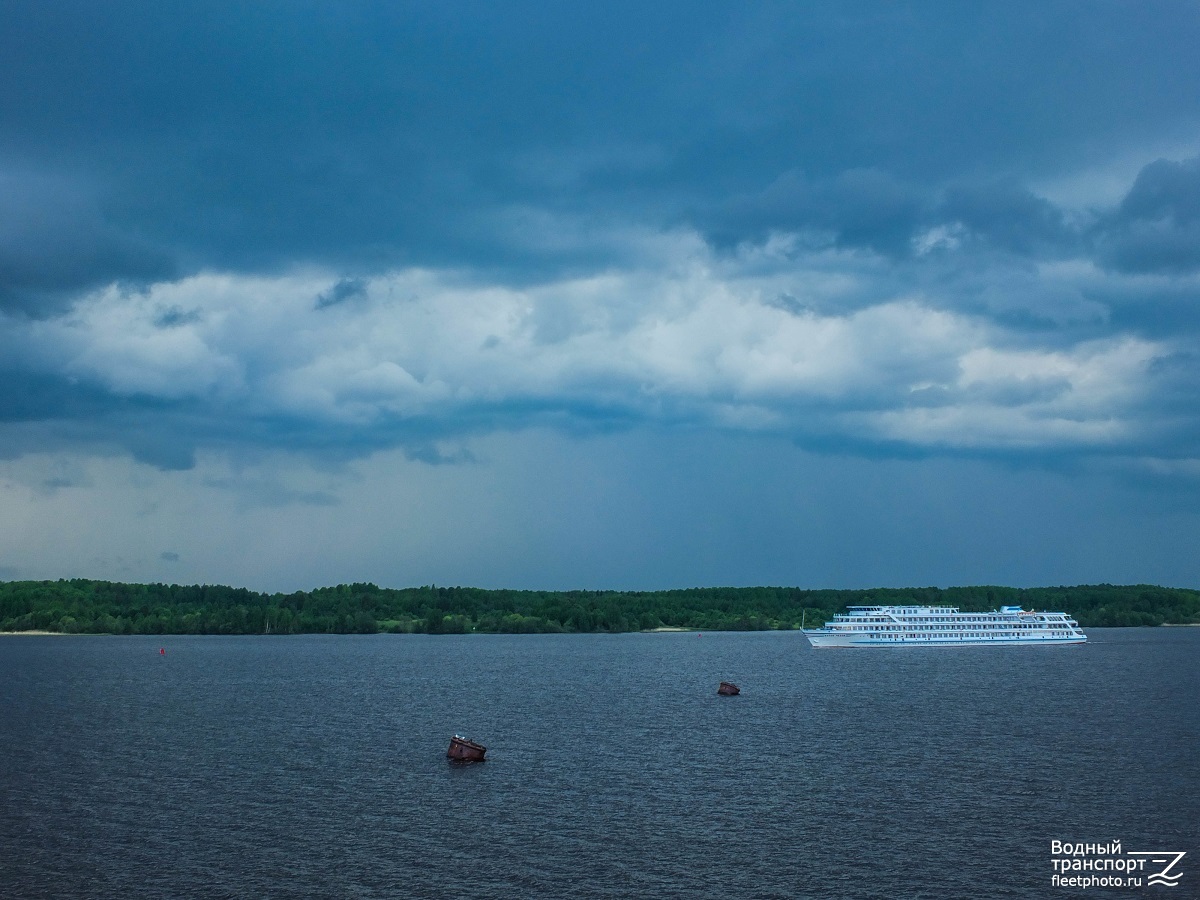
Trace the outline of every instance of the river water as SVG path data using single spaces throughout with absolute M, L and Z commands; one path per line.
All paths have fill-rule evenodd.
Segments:
M 611 635 L 196 637 L 0 637 L 0 896 L 24 897 L 710 897 L 714 898 L 1200 896 L 1200 628 L 1093 629 L 1082 647 L 837 650 L 813 651 L 799 633 L 679 633 Z M 1099 843 L 1120 840 L 1123 851 L 1187 851 L 1178 888 L 1080 889 L 1052 887 L 1051 841 Z M 444 750 L 455 731 L 488 745 L 487 763 L 448 763 Z M 716 696 L 722 678 L 742 686 L 738 697 Z

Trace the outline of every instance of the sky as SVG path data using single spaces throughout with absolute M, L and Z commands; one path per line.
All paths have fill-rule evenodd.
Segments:
M 355 581 L 542 589 L 642 589 L 773 584 L 817 588 L 1101 583 L 1200 586 L 1200 53 L 1200 6 L 1193 2 L 881 3 L 547 3 L 73 2 L 0 0 L 0 580 L 72 578 L 228 584 L 281 592 Z

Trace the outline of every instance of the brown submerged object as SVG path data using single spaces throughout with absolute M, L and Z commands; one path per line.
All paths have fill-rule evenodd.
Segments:
M 734 683 L 726 681 L 721 681 L 717 692 L 719 695 L 728 696 L 734 696 L 740 694 L 740 688 Z
M 452 760 L 465 761 L 485 761 L 486 747 L 472 740 L 456 735 L 452 737 L 446 756 Z

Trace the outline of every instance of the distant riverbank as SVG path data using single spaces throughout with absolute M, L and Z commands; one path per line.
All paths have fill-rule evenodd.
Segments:
M 270 594 L 221 585 L 134 584 L 74 579 L 55 581 L 0 582 L 0 631 L 105 634 L 216 634 L 395 633 L 448 634 L 587 633 L 796 630 L 803 624 L 816 628 L 849 606 L 950 606 L 965 612 L 987 612 L 1004 605 L 1067 612 L 1085 628 L 1200 623 L 1200 591 L 1149 585 L 1024 588 L 985 586 L 832 590 L 791 587 L 720 587 L 649 591 L 538 591 L 427 586 L 394 589 L 363 582 L 284 594 Z

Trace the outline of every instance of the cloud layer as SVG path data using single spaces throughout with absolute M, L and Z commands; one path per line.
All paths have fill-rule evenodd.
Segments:
M 276 276 L 206 273 L 130 289 L 114 285 L 80 296 L 62 313 L 4 319 L 5 359 L 28 382 L 54 385 L 76 402 L 44 406 L 46 419 L 96 420 L 137 407 L 191 420 L 180 449 L 228 441 L 321 447 L 323 434 L 338 433 L 344 452 L 369 452 L 382 444 L 550 423 L 574 429 L 658 422 L 785 435 L 803 444 L 917 451 L 1188 455 L 1196 417 L 1163 402 L 1196 383 L 1189 337 L 1111 325 L 1112 307 L 1088 296 L 1100 280 L 1111 290 L 1117 278 L 1084 259 L 1075 264 L 999 261 L 946 238 L 941 247 L 915 250 L 908 263 L 891 263 L 874 250 L 808 246 L 796 233 L 780 233 L 732 253 L 713 251 L 696 232 L 654 236 L 657 257 L 620 269 L 515 286 L 449 270 L 405 269 L 352 280 L 308 272 Z M 960 268 L 983 264 L 988 274 L 968 280 Z M 8 417 L 26 421 L 37 413 L 17 404 Z
M 586 442 L 651 433 L 669 441 L 750 440 L 773 460 L 776 446 L 877 464 L 985 461 L 994 471 L 1114 479 L 1163 505 L 1196 495 L 1200 445 L 1200 11 L 1185 2 L 1132 7 L 1061 2 L 986 8 L 871 3 L 849 12 L 818 4 L 609 4 L 584 12 L 534 3 L 407 6 L 185 3 L 170 8 L 126 0 L 100 8 L 9 2 L 0 41 L 0 456 L 34 519 L 37 505 L 84 488 L 84 474 L 126 457 L 203 491 L 231 490 L 263 508 L 335 509 L 343 494 L 321 474 L 383 455 L 469 479 L 490 443 L 544 432 Z M 267 469 L 284 453 L 311 476 L 278 483 Z M 174 545 L 142 554 L 160 568 L 188 558 Z M 736 491 L 741 473 L 693 489 Z

